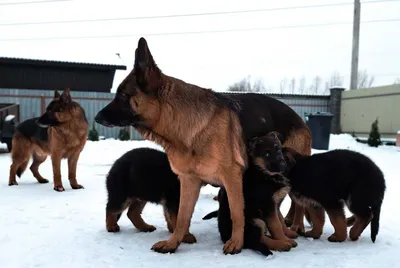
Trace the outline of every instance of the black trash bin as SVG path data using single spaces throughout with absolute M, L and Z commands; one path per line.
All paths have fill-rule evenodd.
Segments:
M 315 113 L 310 113 L 305 115 L 306 119 L 306 124 L 310 129 L 312 136 L 312 148 L 320 150 L 328 150 L 331 130 L 331 122 L 334 115 L 328 112 L 317 112 Z

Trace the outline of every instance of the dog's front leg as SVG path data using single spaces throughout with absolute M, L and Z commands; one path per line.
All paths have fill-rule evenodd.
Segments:
M 78 184 L 76 177 L 76 173 L 78 158 L 79 160 L 80 151 L 78 151 L 71 155 L 68 159 L 68 176 L 70 183 L 71 188 L 74 189 L 80 189 L 84 188 L 82 185 Z
M 51 156 L 53 172 L 53 174 L 54 190 L 60 192 L 65 191 L 65 190 L 62 184 L 61 175 L 61 155 L 57 153 L 52 153 Z
M 196 203 L 198 199 L 202 183 L 201 179 L 191 176 L 179 176 L 180 182 L 180 200 L 178 213 L 176 227 L 173 232 L 173 233 L 169 239 L 165 241 L 160 241 L 156 243 L 152 246 L 152 250 L 161 253 L 171 253 L 175 252 L 185 236 L 185 235 L 189 233 L 190 222 L 194 209 Z
M 244 237 L 244 208 L 243 185 L 243 173 L 241 167 L 232 167 L 229 173 L 227 172 L 221 174 L 221 180 L 226 190 L 229 204 L 230 211 L 232 222 L 232 232 L 231 237 L 225 244 L 223 250 L 225 254 L 233 254 L 240 253 L 242 249 L 243 245 Z

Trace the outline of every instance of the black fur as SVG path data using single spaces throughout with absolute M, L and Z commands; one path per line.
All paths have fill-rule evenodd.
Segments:
M 47 142 L 48 140 L 48 131 L 47 133 L 48 128 L 39 127 L 35 122 L 40 117 L 36 117 L 34 118 L 28 119 L 17 125 L 16 130 L 17 131 L 29 139 L 35 139 L 39 141 Z
M 312 199 L 318 202 L 326 211 L 343 209 L 344 203 L 348 206 L 349 210 L 357 217 L 368 220 L 372 214 L 371 227 L 371 239 L 374 243 L 379 230 L 379 222 L 381 206 L 383 201 L 386 188 L 384 176 L 382 172 L 379 168 L 371 159 L 364 155 L 354 151 L 342 149 L 334 150 L 309 156 L 303 156 L 295 152 L 284 148 L 283 151 L 289 164 L 289 168 L 286 175 L 290 182 L 292 194 Z
M 267 219 L 275 210 L 275 204 L 273 198 L 274 193 L 287 186 L 284 178 L 278 175 L 273 177 L 268 176 L 261 171 L 259 167 L 251 164 L 244 174 L 243 181 L 243 189 L 245 205 L 245 213 L 244 244 L 243 248 L 252 249 L 258 251 L 267 256 L 273 253 L 262 243 L 260 241 L 261 236 L 265 235 L 260 227 L 254 224 L 253 219 Z M 232 223 L 230 215 L 229 203 L 225 189 L 221 187 L 218 194 L 219 210 L 210 213 L 203 217 L 204 220 L 209 219 L 214 217 L 218 217 L 218 226 L 221 239 L 224 243 L 230 239 L 232 228 Z
M 137 148 L 127 152 L 115 161 L 108 174 L 106 180 L 106 186 L 108 194 L 108 201 L 106 206 L 106 210 L 111 212 L 120 211 L 123 205 L 128 198 L 137 198 L 141 200 L 159 204 L 163 201 L 169 212 L 177 215 L 179 206 L 180 192 L 180 183 L 176 174 L 172 172 L 167 156 L 164 152 L 155 149 L 147 148 Z

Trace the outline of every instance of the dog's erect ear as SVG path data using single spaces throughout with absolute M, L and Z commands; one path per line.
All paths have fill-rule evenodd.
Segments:
M 57 88 L 54 92 L 54 99 L 55 99 L 60 97 L 60 93 L 59 95 Z
M 154 93 L 155 90 L 159 89 L 160 85 L 161 71 L 157 66 L 155 62 L 145 39 L 142 36 L 139 40 L 137 49 L 135 51 L 135 59 L 134 66 L 137 84 L 139 85 L 140 90 L 147 94 L 150 93 Z
M 72 100 L 70 93 L 70 89 L 68 88 L 64 90 L 60 97 L 61 102 L 65 103 L 66 104 L 70 103 Z
M 273 132 L 268 133 L 268 135 L 272 135 L 278 139 L 279 139 L 280 143 L 282 144 L 284 143 L 284 139 L 282 134 L 276 131 L 271 131 Z

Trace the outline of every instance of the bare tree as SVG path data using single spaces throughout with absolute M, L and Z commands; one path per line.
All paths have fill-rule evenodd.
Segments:
M 358 72 L 358 82 L 357 89 L 364 88 L 370 88 L 372 85 L 374 81 L 374 76 L 369 74 L 368 74 L 367 70 L 363 70 Z
M 290 82 L 290 87 L 289 85 L 292 94 L 294 94 L 296 90 L 296 79 L 297 78 L 293 77 Z
M 322 80 L 320 76 L 316 76 L 313 78 L 313 82 L 310 86 L 309 89 L 310 93 L 312 92 L 316 94 L 318 94 L 321 89 L 321 84 Z
M 285 77 L 281 80 L 280 85 L 280 92 L 283 93 L 286 91 L 287 85 L 288 84 L 287 77 Z
M 332 87 L 342 87 L 343 85 L 343 78 L 338 71 L 334 71 L 331 76 L 330 79 L 329 85 L 330 89 Z
M 306 84 L 306 80 L 304 76 L 303 76 L 300 78 L 298 90 L 299 94 L 300 94 L 304 93 Z
M 261 79 L 257 79 L 253 84 L 252 87 L 252 91 L 255 92 L 261 92 L 266 91 L 266 88 L 262 80 Z
M 249 75 L 248 77 L 244 78 L 228 87 L 228 91 L 241 92 L 259 92 L 266 91 L 266 87 L 263 82 L 262 79 L 257 79 L 252 85 L 251 80 Z
M 228 91 L 239 92 L 251 92 L 252 90 L 252 89 L 249 77 L 245 78 L 244 78 L 238 82 L 235 83 L 228 87 Z

